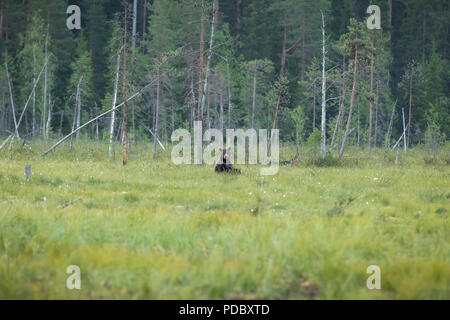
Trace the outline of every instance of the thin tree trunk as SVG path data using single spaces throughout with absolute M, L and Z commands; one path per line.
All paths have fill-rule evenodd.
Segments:
M 206 70 L 203 88 L 201 104 L 201 117 L 203 117 L 204 110 L 205 108 L 206 96 L 208 88 L 208 79 L 210 71 L 210 64 L 211 60 L 214 37 L 215 26 L 217 17 L 218 9 L 219 11 L 218 4 L 218 0 L 214 0 L 213 3 L 213 17 L 211 27 L 211 31 L 209 47 Z
M 81 119 L 81 84 L 83 77 L 81 74 L 80 79 L 77 85 L 76 102 L 76 125 L 77 129 L 80 125 Z M 79 130 L 76 135 L 76 138 L 78 141 L 79 137 Z
M 321 156 L 324 160 L 326 153 L 326 71 L 325 67 L 326 59 L 326 53 L 325 30 L 325 23 L 324 19 L 323 12 L 321 12 L 322 20 L 322 107 L 321 130 Z
M 232 128 L 232 112 L 233 108 L 232 106 L 231 87 L 231 82 L 229 70 L 229 65 L 228 60 L 226 60 L 227 64 L 227 80 L 228 84 L 227 88 L 228 92 L 228 127 L 231 128 Z
M 368 145 L 368 151 L 370 155 L 372 148 L 372 142 L 371 140 L 372 136 L 372 132 L 373 104 L 373 91 L 374 71 L 374 56 L 372 52 L 371 62 L 370 81 L 370 89 L 369 110 L 369 124 Z
M 316 100 L 315 89 L 315 85 L 314 83 L 313 90 L 313 132 L 316 127 Z
M 42 122 L 42 126 L 43 136 L 44 140 L 47 140 L 46 133 L 46 128 L 45 117 L 47 105 L 47 75 L 48 69 L 47 65 L 46 65 L 44 73 L 44 80 L 43 99 L 43 107 Z M 47 33 L 45 43 L 45 61 L 47 61 L 48 55 L 48 35 L 49 31 L 48 30 L 49 26 L 47 26 Z
M 202 93 L 203 93 L 202 89 L 203 75 L 203 65 L 204 43 L 204 26 L 205 4 L 205 0 L 201 0 L 201 10 L 200 33 L 199 55 L 198 72 L 198 90 L 197 113 L 197 120 L 201 121 L 202 119 L 202 112 L 201 107 L 203 98 L 202 97 Z
M 257 71 L 256 64 L 255 63 L 254 69 L 253 80 L 253 84 L 252 101 L 252 105 L 251 122 L 251 128 L 254 128 L 255 107 L 256 103 L 256 69 Z
M 109 156 L 111 159 L 114 155 L 113 144 L 113 138 L 115 122 L 115 110 L 113 110 L 111 114 L 111 118 L 109 134 Z M 118 53 L 117 57 L 116 68 L 114 86 L 114 92 L 113 96 L 112 107 L 115 107 L 117 100 L 118 82 L 119 78 L 120 62 L 120 53 Z
M 339 154 L 339 158 L 343 158 L 342 157 L 344 153 L 346 141 L 349 134 L 350 127 L 351 123 L 353 108 L 354 101 L 356 89 L 357 72 L 358 56 L 358 48 L 356 48 L 355 51 L 354 59 L 353 74 L 353 80 L 351 96 L 349 112 L 347 122 L 346 128 L 342 143 Z
M 211 123 L 210 106 L 210 95 L 209 90 L 206 94 L 207 98 L 207 128 L 210 129 L 211 127 Z M 174 113 L 172 113 L 172 118 L 174 118 Z M 172 127 L 172 132 L 174 129 L 172 125 Z M 174 109 L 173 107 L 172 110 Z
M 391 133 L 393 122 L 394 115 L 396 103 L 398 102 L 395 102 L 393 106 L 393 107 L 391 115 L 390 121 L 386 135 L 385 148 L 390 148 L 390 141 Z
M 123 158 L 122 159 L 122 164 L 125 165 L 127 164 L 127 72 L 126 65 L 127 59 L 126 55 L 127 49 L 127 4 L 125 4 L 124 25 L 124 46 L 123 50 L 124 54 L 123 63 L 124 63 L 123 68 L 123 95 L 124 105 L 123 109 L 122 142 L 122 148 L 123 146 L 122 154 Z
M 406 135 L 406 131 L 405 120 L 404 108 L 402 108 L 402 118 L 403 122 L 402 120 L 403 126 L 403 133 L 404 149 L 405 154 L 407 149 L 407 144 L 405 136 Z
M 36 95 L 34 90 L 33 92 L 32 113 L 32 137 L 34 137 L 36 129 L 36 106 Z M 35 71 L 34 69 L 36 64 L 36 60 L 34 46 L 33 48 L 33 84 L 35 81 Z
M 195 102 L 194 83 L 194 75 L 192 70 L 190 80 L 190 94 L 191 98 L 189 102 L 190 106 L 190 129 L 193 130 L 195 118 Z
M 133 0 L 133 9 L 132 30 L 132 53 L 133 63 L 135 66 L 135 59 L 136 39 L 136 34 L 137 14 L 137 0 Z M 133 143 L 135 142 L 135 103 L 131 101 L 132 125 L 132 133 L 131 144 Z
M 220 130 L 223 134 L 224 126 L 224 122 L 223 105 L 223 86 L 221 86 L 220 94 L 219 99 L 220 115 L 219 114 L 220 120 Z
M 159 65 L 156 71 L 157 71 L 157 80 L 156 99 L 156 106 L 155 119 L 154 132 L 155 138 L 154 136 L 153 153 L 153 157 L 155 157 L 156 153 L 158 135 L 159 131 L 159 120 L 160 100 L 160 72 Z
M 407 142 L 408 148 L 410 144 L 410 131 L 411 127 L 412 111 L 412 89 L 412 84 L 413 78 L 412 71 L 411 69 L 409 88 L 409 105 L 408 124 L 408 129 L 407 136 L 408 134 Z
M 330 145 L 331 148 L 334 148 L 334 144 L 338 130 L 340 130 L 342 122 L 342 119 L 344 115 L 344 107 L 346 91 L 347 87 L 346 78 L 344 74 L 343 75 L 342 79 L 343 81 L 342 83 L 341 96 L 339 100 L 339 111 L 338 116 L 333 134 Z M 344 73 L 345 71 L 345 56 L 343 59 L 343 63 L 342 72 Z
M 84 75 L 81 75 L 77 85 L 77 90 L 75 99 L 74 116 L 73 120 L 72 131 L 76 130 L 75 129 L 75 126 L 79 127 L 79 121 L 77 126 L 77 123 L 79 106 L 80 92 L 80 87 L 83 76 Z M 71 136 L 70 147 L 70 151 L 72 151 L 73 143 L 73 136 Z M 77 131 L 77 136 L 79 132 L 80 131 Z
M 48 114 L 46 126 L 46 132 L 45 134 L 47 141 L 49 137 L 49 131 L 51 122 L 52 112 L 52 106 L 53 108 L 51 101 L 51 97 L 49 93 L 49 99 L 48 97 L 49 102 L 48 109 Z
M 376 96 L 375 113 L 375 123 L 374 140 L 374 147 L 377 148 L 377 142 L 378 124 L 378 113 L 379 95 L 379 83 L 377 80 L 377 92 Z
M 6 62 L 5 65 L 5 66 L 8 84 L 10 97 L 11 110 L 12 112 L 14 123 L 15 133 L 15 137 L 16 135 L 19 139 L 18 127 L 18 123 L 17 122 L 15 108 L 13 95 L 12 91 L 11 80 L 9 75 L 8 66 Z
M 175 111 L 175 106 L 173 102 L 171 105 L 171 132 L 174 132 L 175 130 L 175 116 L 176 112 Z M 208 99 L 208 113 L 209 111 L 209 97 Z M 209 120 L 209 115 L 208 118 Z M 210 129 L 210 126 L 209 127 Z
M 132 35 L 132 49 L 133 59 L 135 55 L 136 41 L 136 32 L 137 14 L 137 0 L 133 0 L 133 10 Z

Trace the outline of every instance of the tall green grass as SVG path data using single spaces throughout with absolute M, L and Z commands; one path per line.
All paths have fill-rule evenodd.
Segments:
M 45 157 L 40 156 L 46 146 L 39 143 L 28 145 L 16 144 L 11 152 L 6 149 L 0 151 L 0 299 L 47 299 L 231 299 L 411 299 L 450 299 L 450 229 L 448 217 L 450 202 L 448 150 L 443 150 L 437 159 L 430 161 L 425 150 L 415 149 L 399 152 L 399 161 L 395 166 L 395 153 L 377 150 L 369 156 L 366 150 L 349 149 L 341 160 L 318 163 L 302 148 L 299 167 L 281 167 L 276 176 L 259 175 L 259 166 L 241 165 L 242 175 L 215 175 L 213 166 L 173 165 L 169 154 L 161 151 L 153 160 L 150 145 L 145 143 L 133 145 L 127 166 L 123 167 L 119 158 L 108 160 L 106 145 L 89 142 L 74 143 L 71 154 L 65 144 Z M 81 269 L 81 290 L 66 289 L 66 267 L 77 264 Z M 381 290 L 368 290 L 366 268 L 373 263 L 381 268 Z M 290 159 L 295 153 L 293 147 L 283 146 L 280 159 Z M 26 164 L 31 164 L 32 177 L 26 181 L 23 171 Z M 79 197 L 83 199 L 63 209 L 58 206 Z

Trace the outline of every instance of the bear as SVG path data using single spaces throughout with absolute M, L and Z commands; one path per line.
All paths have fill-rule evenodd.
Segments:
M 229 159 L 229 153 L 231 149 L 232 148 L 224 149 L 219 148 L 219 158 L 216 164 L 215 168 L 215 172 L 218 173 L 225 172 L 230 173 L 241 174 L 241 173 L 240 169 L 234 168 L 233 167 Z

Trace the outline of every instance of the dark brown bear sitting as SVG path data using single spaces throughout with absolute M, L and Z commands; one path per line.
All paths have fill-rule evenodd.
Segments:
M 229 151 L 232 149 L 230 148 L 226 149 L 219 149 L 220 155 L 215 167 L 215 172 L 220 173 L 220 172 L 224 172 L 240 174 L 242 172 L 238 169 L 234 168 L 233 167 L 229 159 Z

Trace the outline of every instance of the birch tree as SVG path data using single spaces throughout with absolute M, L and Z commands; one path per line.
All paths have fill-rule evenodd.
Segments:
M 325 22 L 323 13 L 321 10 L 322 22 L 322 28 L 321 26 L 322 32 L 322 106 L 321 129 L 321 156 L 323 160 L 326 155 L 326 80 L 327 82 L 326 75 L 326 51 L 325 28 Z
M 117 57 L 114 86 L 114 90 L 112 102 L 112 108 L 114 108 L 117 102 L 118 81 L 119 80 L 120 60 L 120 52 L 119 54 L 118 52 Z M 115 120 L 115 110 L 113 110 L 111 114 L 110 128 L 109 133 L 109 157 L 112 158 L 114 154 L 113 151 L 113 139 Z
M 211 57 L 212 57 L 214 40 L 214 34 L 217 17 L 219 9 L 218 4 L 219 6 L 219 1 L 217 0 L 213 0 L 212 17 L 213 15 L 211 26 L 210 38 L 208 55 L 205 76 L 201 101 L 201 111 L 202 115 L 203 115 L 205 108 L 206 97 L 208 88 L 208 79 L 210 71 Z

